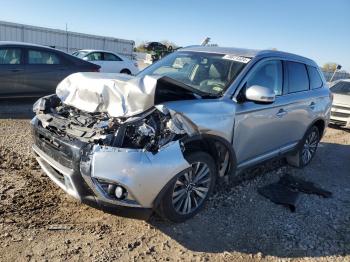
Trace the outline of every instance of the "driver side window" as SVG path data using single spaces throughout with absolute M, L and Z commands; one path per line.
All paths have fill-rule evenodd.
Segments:
M 282 95 L 282 62 L 278 60 L 271 60 L 263 63 L 257 66 L 254 70 L 252 76 L 251 74 L 248 80 L 247 79 L 246 87 L 251 87 L 249 86 L 257 85 L 269 88 L 274 91 L 276 96 L 281 95 Z

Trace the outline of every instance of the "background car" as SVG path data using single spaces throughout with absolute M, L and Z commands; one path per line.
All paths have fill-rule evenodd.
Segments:
M 167 46 L 159 42 L 147 42 L 144 46 L 144 48 L 148 51 L 170 51 L 174 48 L 171 46 Z
M 98 50 L 80 50 L 73 53 L 72 55 L 80 58 L 86 61 L 91 62 L 100 66 L 100 72 L 111 73 L 122 73 L 135 75 L 139 71 L 137 63 L 129 59 L 118 54 L 113 53 L 108 51 Z
M 77 72 L 98 72 L 100 67 L 91 63 L 82 60 L 55 49 L 38 45 L 13 42 L 0 42 L 0 97 L 37 97 L 49 94 L 54 93 L 58 83 L 70 74 Z
M 330 89 L 333 94 L 333 102 L 331 110 L 330 122 L 337 125 L 350 128 L 350 79 L 344 79 L 336 82 Z

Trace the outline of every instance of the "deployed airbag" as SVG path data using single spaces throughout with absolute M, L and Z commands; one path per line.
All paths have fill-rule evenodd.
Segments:
M 152 76 L 147 76 L 140 78 L 119 74 L 95 73 L 75 73 L 62 80 L 57 87 L 56 94 L 64 104 L 89 112 L 106 112 L 113 117 L 129 117 L 145 111 L 153 106 L 158 77 Z

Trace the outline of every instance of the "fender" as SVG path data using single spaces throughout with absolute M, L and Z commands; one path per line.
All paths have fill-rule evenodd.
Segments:
M 192 137 L 187 136 L 181 139 L 180 142 L 183 146 L 186 146 L 186 144 L 197 141 L 201 142 L 202 141 L 209 140 L 213 142 L 218 142 L 222 144 L 227 150 L 229 154 L 230 160 L 229 170 L 227 172 L 226 176 L 231 176 L 235 174 L 237 166 L 236 154 L 231 144 L 225 139 L 221 137 L 215 135 L 205 134 L 197 134 L 199 135 L 190 136 Z M 154 201 L 153 208 L 154 209 L 156 209 L 160 202 L 164 194 L 171 185 L 179 175 L 180 175 L 184 172 L 187 172 L 188 168 L 180 173 L 174 176 L 174 178 L 169 181 L 158 194 Z

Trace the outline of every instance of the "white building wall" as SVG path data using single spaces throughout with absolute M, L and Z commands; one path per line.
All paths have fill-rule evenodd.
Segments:
M 127 40 L 109 37 L 85 34 L 55 29 L 45 28 L 1 21 L 0 22 L 0 41 L 14 41 L 25 42 L 55 47 L 55 48 L 69 53 L 81 49 L 98 49 L 110 51 L 118 53 L 130 58 L 131 59 L 135 42 L 131 40 Z

